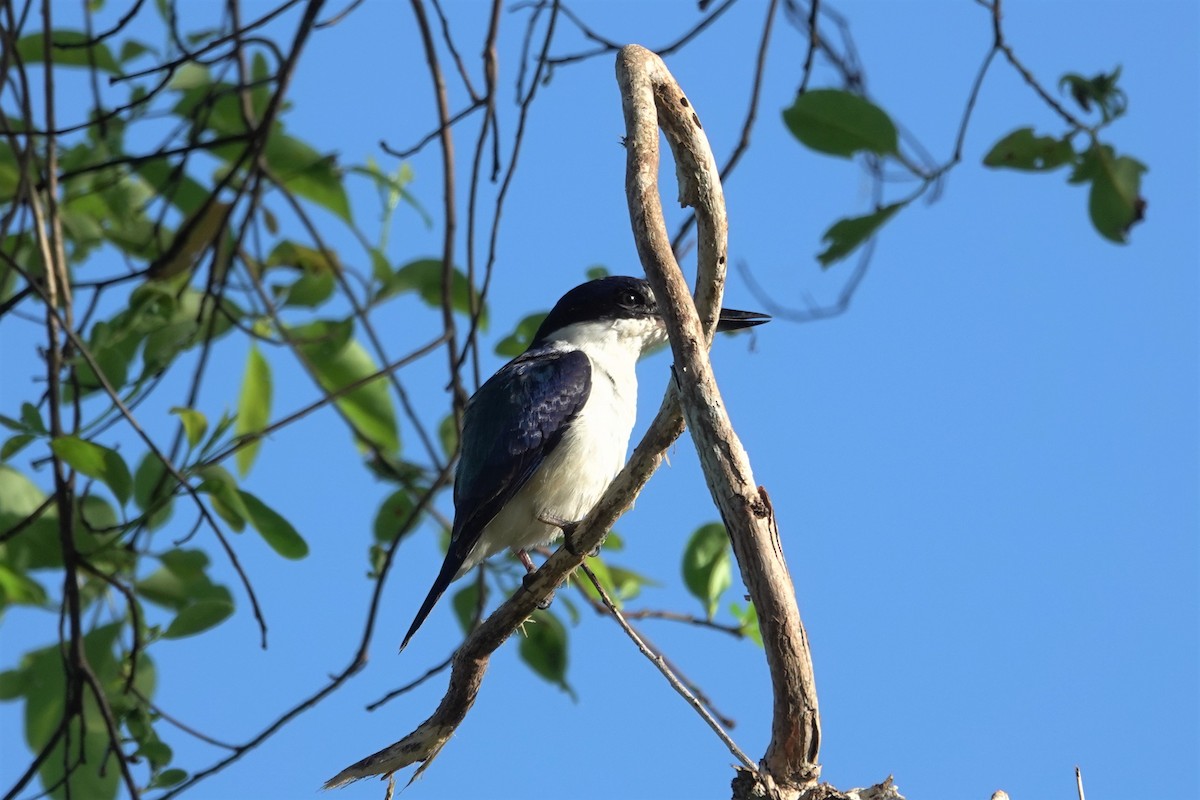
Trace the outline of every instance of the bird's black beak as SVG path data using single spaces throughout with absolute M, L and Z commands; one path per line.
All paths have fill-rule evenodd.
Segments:
M 771 317 L 766 314 L 725 308 L 721 310 L 717 325 L 717 331 L 721 332 L 737 330 L 759 325 L 770 321 Z

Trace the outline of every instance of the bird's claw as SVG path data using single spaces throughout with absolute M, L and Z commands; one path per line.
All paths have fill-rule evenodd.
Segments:
M 576 540 L 575 535 L 581 523 L 581 520 L 571 521 L 566 520 L 556 515 L 545 513 L 538 517 L 540 521 L 558 528 L 562 531 L 564 539 L 564 545 L 570 554 L 582 557 L 583 553 Z M 598 550 L 593 550 L 589 555 L 595 556 Z

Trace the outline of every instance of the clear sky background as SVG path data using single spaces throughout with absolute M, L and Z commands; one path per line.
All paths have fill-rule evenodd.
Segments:
M 773 502 L 813 650 L 823 723 L 823 778 L 845 789 L 894 778 L 909 799 L 983 800 L 1002 787 L 1016 800 L 1075 798 L 1073 767 L 1081 766 L 1089 800 L 1183 795 L 1200 783 L 1198 356 L 1200 17 L 1195 2 L 1072 2 L 1009 0 L 1004 18 L 1010 43 L 1047 87 L 1072 70 L 1088 75 L 1120 65 L 1130 111 L 1107 135 L 1116 148 L 1146 163 L 1147 218 L 1124 247 L 1102 240 L 1087 221 L 1085 189 L 1066 185 L 1065 176 L 987 171 L 979 161 L 997 139 L 1023 124 L 1054 134 L 1063 127 L 1010 68 L 997 63 L 984 87 L 963 154 L 938 203 L 911 206 L 883 230 L 874 263 L 845 315 L 809 325 L 779 320 L 749 336 L 718 341 L 713 359 L 731 417 Z M 287 428 L 264 446 L 247 488 L 287 513 L 313 548 L 308 560 L 285 563 L 252 534 L 235 539 L 271 625 L 265 653 L 243 595 L 237 617 L 207 635 L 155 645 L 161 707 L 210 735 L 239 743 L 346 665 L 358 641 L 372 586 L 364 577 L 373 515 L 389 488 L 367 478 L 337 417 L 323 412 Z M 571 632 L 569 678 L 577 700 L 538 678 L 518 660 L 514 638 L 495 657 L 476 706 L 409 798 L 564 796 L 587 798 L 726 796 L 732 756 L 610 621 L 589 614 Z M 623 124 L 610 55 L 560 69 L 539 92 L 501 231 L 487 342 L 499 341 L 524 314 L 547 308 L 593 264 L 639 274 L 623 193 Z M 311 798 L 326 777 L 408 733 L 434 709 L 447 683 L 443 675 L 370 714 L 363 707 L 446 657 L 462 634 L 444 602 L 402 656 L 395 648 L 442 561 L 433 527 L 399 549 L 365 672 L 232 767 L 193 789 L 192 798 Z M 727 185 L 731 254 L 781 306 L 832 303 L 853 262 L 822 272 L 813 258 L 833 220 L 869 210 L 869 186 L 852 163 L 811 153 L 791 139 L 778 115 L 796 93 L 805 51 L 801 36 L 780 23 L 769 59 L 753 146 Z M 378 152 L 380 138 L 402 149 L 428 132 L 434 109 L 428 76 L 408 5 L 372 1 L 311 40 L 292 85 L 288 129 L 351 162 Z M 950 155 L 965 99 L 991 37 L 988 12 L 972 2 L 844 2 L 873 96 L 941 162 Z M 717 518 L 686 437 L 618 528 L 627 546 L 613 561 L 662 581 L 630 606 L 701 612 L 679 579 L 682 544 L 696 527 Z M 744 0 L 669 62 L 723 161 L 740 135 L 765 4 Z M 756 758 L 769 740 L 770 690 L 761 649 L 719 634 L 659 621 L 643 628 L 737 725 L 732 736 Z M 697 19 L 694 4 L 611 2 L 573 5 L 594 29 L 615 40 L 662 46 Z M 5 326 L 0 413 L 13 415 L 39 373 L 34 326 Z M 10 611 L 0 629 L 0 670 L 54 637 L 54 615 Z M 437 316 L 401 298 L 376 320 L 396 356 L 426 340 Z M 26 766 L 19 705 L 0 703 L 0 786 L 9 786 Z M 246 344 L 227 339 L 216 352 L 228 365 L 200 403 L 211 414 L 236 404 Z M 401 211 L 391 233 L 395 262 L 440 252 L 440 231 Z M 446 401 L 442 358 L 402 374 L 422 412 L 435 421 Z M 486 21 L 483 3 L 448 4 L 461 52 L 473 68 Z M 440 220 L 439 154 L 431 146 L 412 159 L 414 195 Z M 670 356 L 661 352 L 642 364 L 640 432 L 659 403 Z M 526 10 L 504 14 L 500 54 L 503 86 L 515 80 Z M 279 364 L 275 372 L 279 415 L 316 397 L 306 379 Z M 195 771 L 221 752 L 170 731 L 177 765 Z M 169 436 L 179 390 L 139 412 L 152 431 Z M 736 272 L 726 302 L 737 308 L 763 307 Z M 375 214 L 374 193 L 362 182 L 350 184 L 358 218 Z M 587 45 L 564 23 L 551 52 L 572 53 Z M 477 120 L 455 129 L 464 176 Z M 382 798 L 383 786 L 367 781 L 338 792 L 342 798 Z M 507 153 L 517 117 L 502 107 L 503 153 Z M 835 80 L 821 67 L 812 86 Z M 236 583 L 218 555 L 218 575 Z M 272 30 L 287 36 L 294 15 Z

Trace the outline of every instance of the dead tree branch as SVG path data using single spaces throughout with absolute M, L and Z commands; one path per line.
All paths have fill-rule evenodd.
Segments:
M 711 282 L 700 279 L 697 292 L 711 291 L 709 309 L 718 310 L 726 261 L 724 228 L 726 223 L 717 170 L 696 113 L 658 56 L 639 46 L 630 45 L 621 50 L 616 65 L 627 125 L 627 195 L 640 258 L 663 311 L 675 361 L 674 371 L 683 409 L 712 494 L 733 544 L 743 579 L 757 610 L 774 693 L 774 715 L 771 741 L 760 763 L 756 781 L 763 797 L 795 797 L 817 782 L 820 727 L 811 657 L 767 492 L 755 484 L 747 456 L 730 424 L 708 360 L 708 340 L 691 303 L 686 282 L 672 254 L 658 191 L 658 129 L 661 125 L 676 159 L 681 204 L 695 207 L 700 230 L 721 231 L 717 241 L 700 234 L 699 255 L 701 265 L 715 260 L 718 273 Z

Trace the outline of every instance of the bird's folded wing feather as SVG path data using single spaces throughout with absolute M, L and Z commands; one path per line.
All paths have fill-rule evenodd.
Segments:
M 483 529 L 524 485 L 558 443 L 587 400 L 591 386 L 591 370 L 588 358 L 582 351 L 567 351 L 551 355 L 523 356 L 512 361 L 479 389 L 467 409 L 464 420 L 462 452 L 470 456 L 460 458 L 454 492 L 456 512 L 450 547 L 458 558 L 465 559 L 477 542 Z
M 480 539 L 485 527 L 525 484 L 558 443 L 587 400 L 591 385 L 591 368 L 587 356 L 580 350 L 522 355 L 505 366 L 479 389 L 465 410 L 462 451 L 457 469 L 454 496 L 456 511 L 449 549 L 442 567 L 400 646 L 404 649 L 456 575 Z

